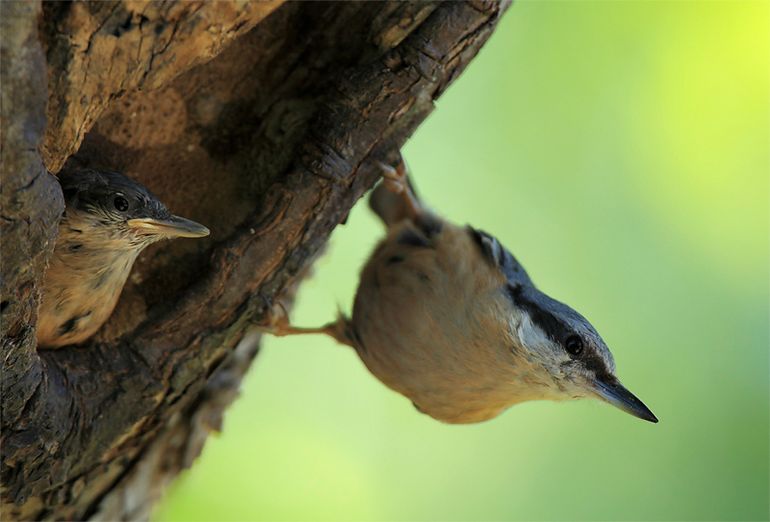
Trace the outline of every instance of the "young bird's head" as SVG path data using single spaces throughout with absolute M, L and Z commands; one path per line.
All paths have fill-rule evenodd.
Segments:
M 518 360 L 525 359 L 528 363 L 531 385 L 537 387 L 533 392 L 534 398 L 563 399 L 595 397 L 607 402 L 639 418 L 652 422 L 658 421 L 654 414 L 635 396 L 623 386 L 615 375 L 615 365 L 613 357 L 607 346 L 589 321 L 570 307 L 548 296 L 536 288 L 522 267 L 510 253 L 493 236 L 471 228 L 471 233 L 488 261 L 494 264 L 504 277 L 505 282 L 506 306 L 513 307 L 509 311 L 511 335 L 514 339 L 513 356 Z
M 193 238 L 206 236 L 210 233 L 206 227 L 190 220 L 171 214 L 163 204 L 143 186 L 118 172 L 88 169 L 62 171 L 59 177 L 65 200 L 65 218 L 69 230 L 61 230 L 59 234 L 72 231 L 81 232 L 79 240 L 104 242 L 104 247 L 119 250 L 139 250 L 160 239 L 187 237 Z

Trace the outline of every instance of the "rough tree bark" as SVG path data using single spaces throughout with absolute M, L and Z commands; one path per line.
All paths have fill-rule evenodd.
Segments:
M 157 3 L 123 0 L 119 2 L 58 3 L 2 2 L 2 213 L 2 296 L 0 301 L 2 354 L 2 515 L 4 519 L 143 519 L 165 484 L 196 458 L 208 433 L 220 426 L 222 412 L 235 396 L 241 378 L 256 353 L 258 336 L 241 343 L 250 327 L 268 320 L 272 304 L 294 286 L 337 225 L 378 176 L 371 160 L 391 156 L 432 109 L 434 99 L 459 75 L 490 35 L 507 4 L 477 0 L 459 3 L 413 2 L 314 3 L 250 2 L 201 2 Z M 149 249 L 139 259 L 114 315 L 100 333 L 83 347 L 37 352 L 34 339 L 41 278 L 53 245 L 63 201 L 55 174 L 67 160 L 121 170 L 152 188 L 174 211 L 206 224 L 213 232 L 207 240 L 165 243 Z

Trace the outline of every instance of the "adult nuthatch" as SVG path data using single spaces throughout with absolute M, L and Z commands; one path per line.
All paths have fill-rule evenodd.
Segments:
M 85 341 L 99 329 L 112 313 L 134 262 L 141 251 L 149 245 L 162 239 L 184 237 L 203 237 L 209 235 L 209 230 L 196 222 L 171 214 L 162 203 L 143 186 L 118 172 L 88 169 L 76 169 L 60 173 L 59 178 L 65 201 L 65 210 L 59 226 L 58 235 L 50 264 L 45 274 L 37 331 L 38 345 L 43 348 L 56 348 Z
M 386 385 L 409 398 L 420 412 L 447 423 L 471 423 L 491 419 L 515 403 L 539 399 L 562 400 L 594 396 L 644 420 L 658 422 L 654 414 L 616 379 L 613 356 L 590 322 L 571 308 L 539 291 L 518 261 L 493 236 L 469 226 L 459 227 L 426 210 L 412 194 L 403 162 L 396 169 L 383 165 L 384 180 L 373 193 L 369 204 L 389 228 L 387 234 L 374 251 L 363 270 L 354 304 L 352 320 L 340 315 L 337 321 L 320 328 L 296 328 L 289 325 L 285 316 L 277 318 L 271 332 L 278 335 L 325 333 L 354 348 L 369 370 Z

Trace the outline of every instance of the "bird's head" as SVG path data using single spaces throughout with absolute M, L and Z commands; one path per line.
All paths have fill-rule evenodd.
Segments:
M 111 248 L 139 249 L 161 239 L 185 237 L 194 238 L 207 236 L 210 232 L 205 226 L 171 213 L 160 200 L 142 185 L 117 172 L 91 169 L 64 170 L 59 176 L 65 200 L 65 216 L 71 230 L 83 232 L 87 236 L 110 242 Z
M 518 348 L 524 351 L 526 356 L 546 377 L 544 381 L 553 397 L 565 399 L 587 397 L 596 397 L 611 404 L 632 415 L 651 422 L 658 422 L 657 418 L 639 399 L 623 386 L 615 375 L 615 365 L 613 357 L 605 343 L 589 321 L 570 307 L 549 297 L 532 286 L 519 284 L 510 284 L 507 288 L 507 294 L 518 318 L 515 328 Z
M 558 400 L 587 397 L 596 397 L 644 420 L 657 423 L 657 418 L 641 401 L 622 385 L 616 376 L 613 356 L 604 341 L 587 319 L 570 307 L 548 296 L 536 288 L 527 273 L 510 252 L 505 249 L 495 237 L 477 229 L 469 228 L 470 233 L 480 252 L 497 275 L 496 286 L 502 280 L 504 297 L 498 301 L 497 315 L 509 325 L 506 341 L 499 348 L 515 359 L 511 367 L 515 374 L 525 360 L 527 371 L 526 379 L 528 387 L 525 396 L 530 399 L 545 398 Z M 517 374 L 513 380 L 520 380 Z

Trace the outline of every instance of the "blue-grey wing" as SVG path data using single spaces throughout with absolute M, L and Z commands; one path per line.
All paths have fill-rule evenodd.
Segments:
M 534 286 L 530 278 L 523 267 L 509 251 L 501 244 L 497 238 L 481 230 L 468 226 L 468 230 L 484 256 L 488 261 L 498 267 L 505 276 L 511 285 L 521 285 Z

